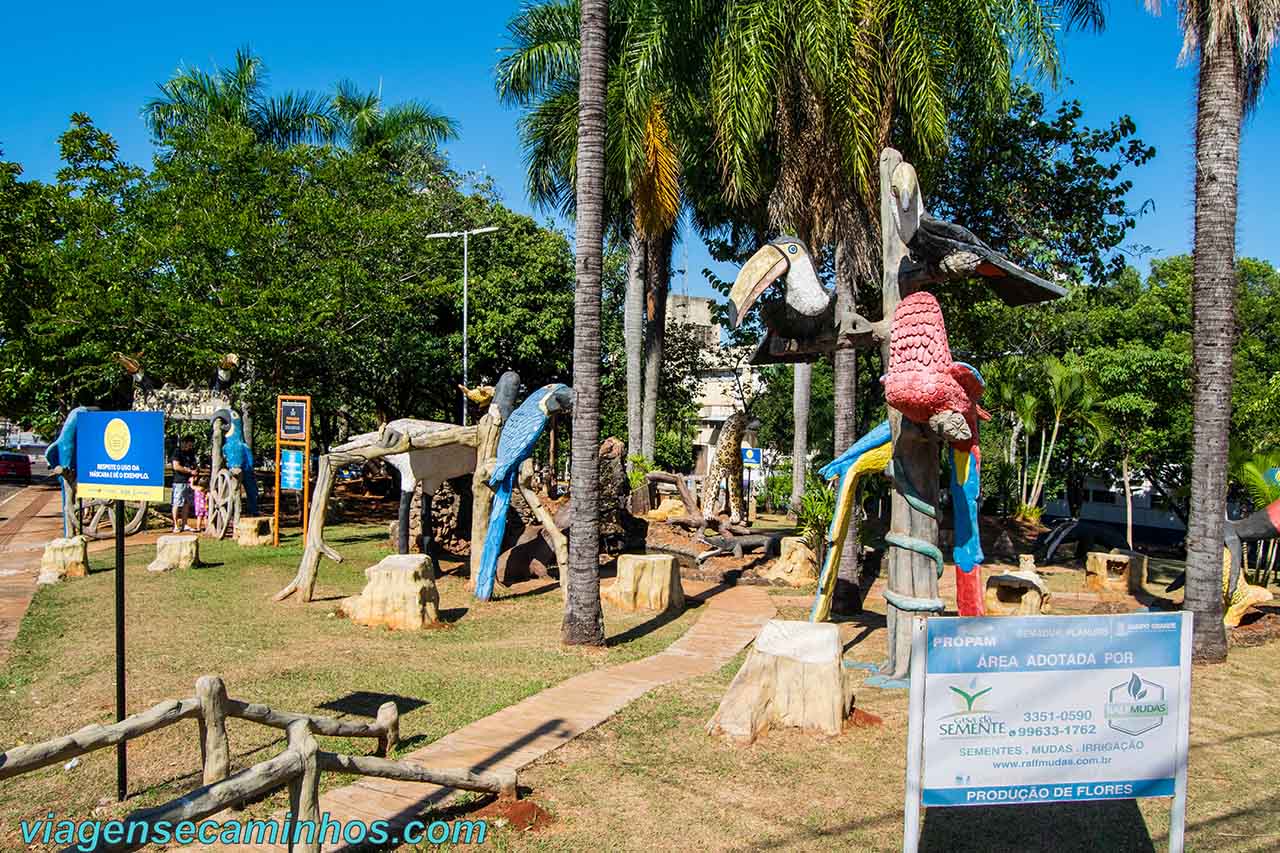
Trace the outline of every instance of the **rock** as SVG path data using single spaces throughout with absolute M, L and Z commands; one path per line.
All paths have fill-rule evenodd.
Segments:
M 557 564 L 554 548 L 547 542 L 541 525 L 530 525 L 521 531 L 515 543 L 499 555 L 496 579 L 499 584 L 506 586 L 535 577 L 550 578 L 549 568 Z
M 340 612 L 355 623 L 372 627 L 383 626 L 397 630 L 419 630 L 429 625 L 439 622 L 439 597 L 429 556 L 420 554 L 389 555 L 364 571 L 368 580 L 361 594 L 343 599 L 339 607 Z
M 1102 593 L 1129 593 L 1130 557 L 1120 554 L 1092 551 L 1087 553 L 1085 585 L 1087 589 Z
M 852 694 L 847 685 L 842 662 L 842 650 L 838 626 L 831 623 L 771 620 L 762 629 L 741 669 L 737 673 L 706 729 L 711 735 L 723 735 L 743 744 L 751 743 L 772 726 L 795 727 L 831 736 L 839 734 L 852 706 Z
M 249 516 L 240 518 L 235 524 L 234 537 L 236 543 L 242 547 L 254 547 L 274 544 L 274 518 L 267 516 Z
M 1024 615 L 1039 615 L 1049 611 L 1050 592 L 1040 576 L 1034 571 L 1021 570 L 988 576 L 986 584 L 985 603 L 986 614 L 990 616 Z
M 1111 554 L 1127 556 L 1129 560 L 1129 567 L 1127 575 L 1128 584 L 1127 590 L 1132 596 L 1144 592 L 1144 584 L 1148 576 L 1149 564 L 1149 558 L 1140 552 L 1121 548 L 1113 548 Z
M 1015 555 L 1016 549 L 1014 544 L 1007 530 L 1001 530 L 994 543 L 991 549 L 992 555 L 1006 557 Z
M 618 608 L 630 612 L 645 610 L 663 611 L 684 609 L 685 601 L 678 568 L 674 557 L 670 555 L 656 555 L 622 554 L 617 559 L 617 576 L 614 582 L 601 587 L 601 597 Z
M 40 566 L 40 573 L 36 583 L 40 585 L 57 583 L 64 578 L 86 577 L 88 573 L 87 538 L 82 535 L 66 538 L 56 538 L 50 541 L 43 551 Z
M 780 557 L 758 574 L 762 579 L 779 580 L 791 586 L 800 587 L 816 584 L 818 568 L 816 555 L 805 542 L 804 537 L 791 536 L 782 538 L 780 546 Z
M 678 496 L 662 496 L 659 505 L 645 514 L 646 520 L 661 522 L 668 521 L 672 516 L 681 517 L 687 514 L 686 508 Z
M 156 558 L 148 565 L 147 570 L 151 572 L 163 572 L 179 569 L 193 568 L 199 564 L 198 546 L 199 538 L 193 534 L 171 534 L 160 536 L 157 541 Z

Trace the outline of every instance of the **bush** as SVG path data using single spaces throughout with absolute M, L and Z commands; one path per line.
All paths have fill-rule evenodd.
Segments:
M 826 534 L 833 518 L 835 506 L 835 492 L 832 487 L 815 476 L 810 476 L 807 480 L 798 515 L 798 531 L 807 544 L 820 559 L 825 545 Z

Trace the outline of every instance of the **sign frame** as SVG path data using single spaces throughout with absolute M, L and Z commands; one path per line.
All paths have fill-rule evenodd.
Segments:
M 111 411 L 91 410 L 81 412 L 76 427 L 76 444 L 74 465 L 76 485 L 75 499 L 96 499 L 164 501 L 164 473 L 166 458 L 164 443 L 164 413 L 155 411 Z M 119 474 L 112 474 L 117 467 L 121 469 Z
M 274 514 L 273 523 L 273 545 L 279 546 L 280 524 L 281 466 L 283 448 L 302 449 L 302 531 L 305 538 L 309 524 L 311 435 L 312 403 L 310 395 L 278 395 L 276 409 Z M 301 421 L 296 428 L 286 429 L 292 417 Z M 294 414 L 300 409 L 300 415 Z M 286 415 L 288 409 L 292 414 Z
M 921 830 L 921 810 L 923 794 L 925 722 L 926 710 L 925 696 L 928 670 L 928 617 L 916 616 L 913 620 L 904 812 L 903 853 L 914 853 L 918 850 Z M 1178 717 L 1175 738 L 1174 785 L 1170 814 L 1169 853 L 1182 853 L 1184 848 L 1187 789 L 1187 755 L 1189 747 L 1189 732 L 1192 648 L 1192 613 L 1184 611 L 1177 614 L 1180 618 L 1178 674 Z M 980 619 L 1003 620 L 1015 617 L 967 617 L 966 622 Z M 1063 801 L 1058 798 L 1034 800 L 1037 804 Z M 1109 617 L 1080 617 L 1096 619 Z

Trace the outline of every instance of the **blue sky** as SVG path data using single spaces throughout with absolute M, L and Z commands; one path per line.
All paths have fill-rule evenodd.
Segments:
M 492 71 L 505 37 L 505 24 L 519 2 L 423 3 L 248 3 L 229 0 L 216 4 L 128 2 L 114 6 L 73 2 L 23 3 L 7 10 L 8 48 L 0 54 L 0 79 L 7 81 L 0 118 L 0 147 L 8 160 L 20 162 L 30 177 L 50 179 L 58 167 L 56 140 L 72 111 L 83 111 L 116 137 L 126 160 L 146 164 L 152 155 L 148 135 L 138 115 L 141 107 L 181 63 L 208 68 L 230 62 L 237 46 L 249 45 L 267 61 L 273 87 L 326 90 L 345 76 L 370 89 L 380 84 L 387 102 L 419 98 L 460 121 L 462 138 L 448 147 L 455 169 L 491 174 L 509 206 L 530 213 L 515 129 L 517 114 L 497 104 Z M 1154 206 L 1128 240 L 1153 247 L 1155 256 L 1187 252 L 1191 244 L 1192 135 L 1195 71 L 1176 64 L 1181 41 L 1172 7 L 1159 19 L 1144 13 L 1138 0 L 1113 0 L 1108 28 L 1102 35 L 1072 34 L 1063 41 L 1063 71 L 1072 82 L 1051 97 L 1081 99 L 1090 124 L 1102 124 L 1124 112 L 1134 116 L 1140 136 L 1157 147 L 1157 159 L 1133 173 L 1132 207 L 1150 200 Z M 1280 150 L 1280 113 L 1273 107 L 1274 90 L 1246 127 L 1242 151 L 1239 253 L 1280 262 L 1280 217 L 1268 212 L 1280 179 L 1280 162 L 1265 152 Z M 698 272 L 711 262 L 696 238 L 689 247 L 689 293 L 711 294 Z

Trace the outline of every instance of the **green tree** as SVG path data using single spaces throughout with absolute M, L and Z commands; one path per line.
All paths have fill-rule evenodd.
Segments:
M 332 103 L 334 138 L 354 151 L 376 153 L 393 167 L 402 170 L 411 169 L 425 159 L 432 166 L 438 158 L 438 148 L 446 142 L 458 138 L 458 125 L 452 118 L 439 113 L 420 101 L 412 100 L 389 106 L 384 105 L 380 92 L 362 91 L 350 80 L 338 82 Z
M 1232 353 L 1235 334 L 1235 243 L 1240 135 L 1243 118 L 1256 107 L 1267 77 L 1270 55 L 1280 29 L 1280 3 L 1239 0 L 1180 0 L 1178 5 L 1184 38 L 1183 59 L 1198 59 L 1198 86 L 1195 137 L 1194 338 L 1193 365 L 1194 435 L 1185 606 L 1195 613 L 1194 644 L 1197 659 L 1216 662 L 1226 659 L 1227 639 L 1222 619 L 1221 562 L 1227 481 L 1227 450 L 1231 417 Z M 1158 13 L 1162 0 L 1147 0 L 1148 7 Z

